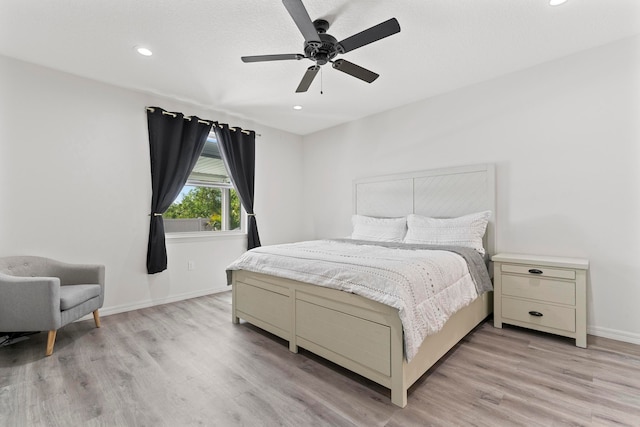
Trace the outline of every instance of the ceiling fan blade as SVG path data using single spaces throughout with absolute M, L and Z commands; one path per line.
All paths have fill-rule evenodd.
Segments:
M 249 56 L 245 56 L 241 57 L 242 61 L 246 63 L 255 62 L 269 61 L 284 60 L 298 60 L 306 58 L 301 54 L 277 54 L 273 55 L 265 55 Z
M 400 32 L 400 27 L 396 18 L 392 18 L 379 24 L 354 35 L 343 40 L 338 44 L 342 46 L 343 52 L 348 52 L 381 39 L 392 35 L 396 33 Z
M 332 63 L 333 68 L 360 79 L 370 84 L 380 76 L 378 74 L 359 66 L 348 61 L 342 59 L 338 59 Z
M 318 44 L 322 43 L 315 27 L 312 22 L 304 5 L 301 0 L 283 0 L 284 5 L 296 24 L 307 42 L 315 42 Z
M 296 93 L 305 92 L 307 91 L 321 67 L 317 65 L 312 65 L 314 66 L 309 67 L 305 73 L 297 89 L 296 88 Z

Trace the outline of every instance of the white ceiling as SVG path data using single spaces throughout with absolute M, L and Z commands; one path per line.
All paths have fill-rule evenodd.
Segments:
M 307 67 L 313 64 L 309 60 L 242 63 L 239 56 L 286 53 L 302 53 L 303 38 L 280 0 L 0 0 L 0 54 L 120 86 L 167 96 L 246 118 L 255 122 L 303 135 L 452 90 L 640 33 L 640 0 L 570 0 L 559 7 L 551 7 L 546 0 L 303 0 L 311 19 L 325 18 L 332 24 L 328 32 L 340 40 L 393 17 L 397 18 L 401 27 L 400 33 L 348 53 L 341 57 L 382 75 L 376 82 L 368 84 L 327 66 L 323 67 L 322 79 L 324 94 L 320 94 L 320 74 L 307 93 L 296 94 L 295 90 Z M 137 45 L 147 45 L 155 54 L 150 57 L 142 57 L 132 48 Z M 305 106 L 300 112 L 291 109 L 296 103 Z

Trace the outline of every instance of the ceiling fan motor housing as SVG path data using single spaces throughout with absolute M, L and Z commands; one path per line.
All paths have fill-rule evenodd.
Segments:
M 330 25 L 329 22 L 323 19 L 318 19 L 313 22 L 313 24 L 321 41 L 321 44 L 305 42 L 304 47 L 305 56 L 315 61 L 319 65 L 323 65 L 333 59 L 336 55 L 340 53 L 339 46 L 337 39 L 326 33 Z
M 339 53 L 338 46 L 338 41 L 332 36 L 328 34 L 321 34 L 319 36 L 322 43 L 318 46 L 305 42 L 304 48 L 305 56 L 315 61 L 319 65 L 324 65 L 335 57 Z

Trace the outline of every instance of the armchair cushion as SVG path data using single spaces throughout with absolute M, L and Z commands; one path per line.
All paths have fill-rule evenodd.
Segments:
M 78 305 L 91 299 L 92 298 L 100 296 L 101 286 L 97 284 L 81 284 L 77 285 L 68 285 L 60 287 L 60 308 L 62 311 L 70 309 Z

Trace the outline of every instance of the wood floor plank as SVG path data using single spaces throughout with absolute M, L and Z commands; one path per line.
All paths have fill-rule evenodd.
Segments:
M 59 329 L 53 356 L 45 357 L 46 333 L 34 334 L 29 339 L 0 349 L 0 426 L 350 426 L 610 426 L 640 426 L 640 346 L 590 336 L 588 349 L 575 348 L 573 340 L 514 327 L 493 328 L 490 321 L 483 323 L 410 388 L 407 408 L 401 409 L 391 404 L 389 390 L 301 349 L 298 355 L 289 351 L 287 342 L 248 324 L 232 325 L 230 316 L 231 294 L 218 294 L 101 318 L 102 328 L 96 329 L 93 320 L 74 323 Z

